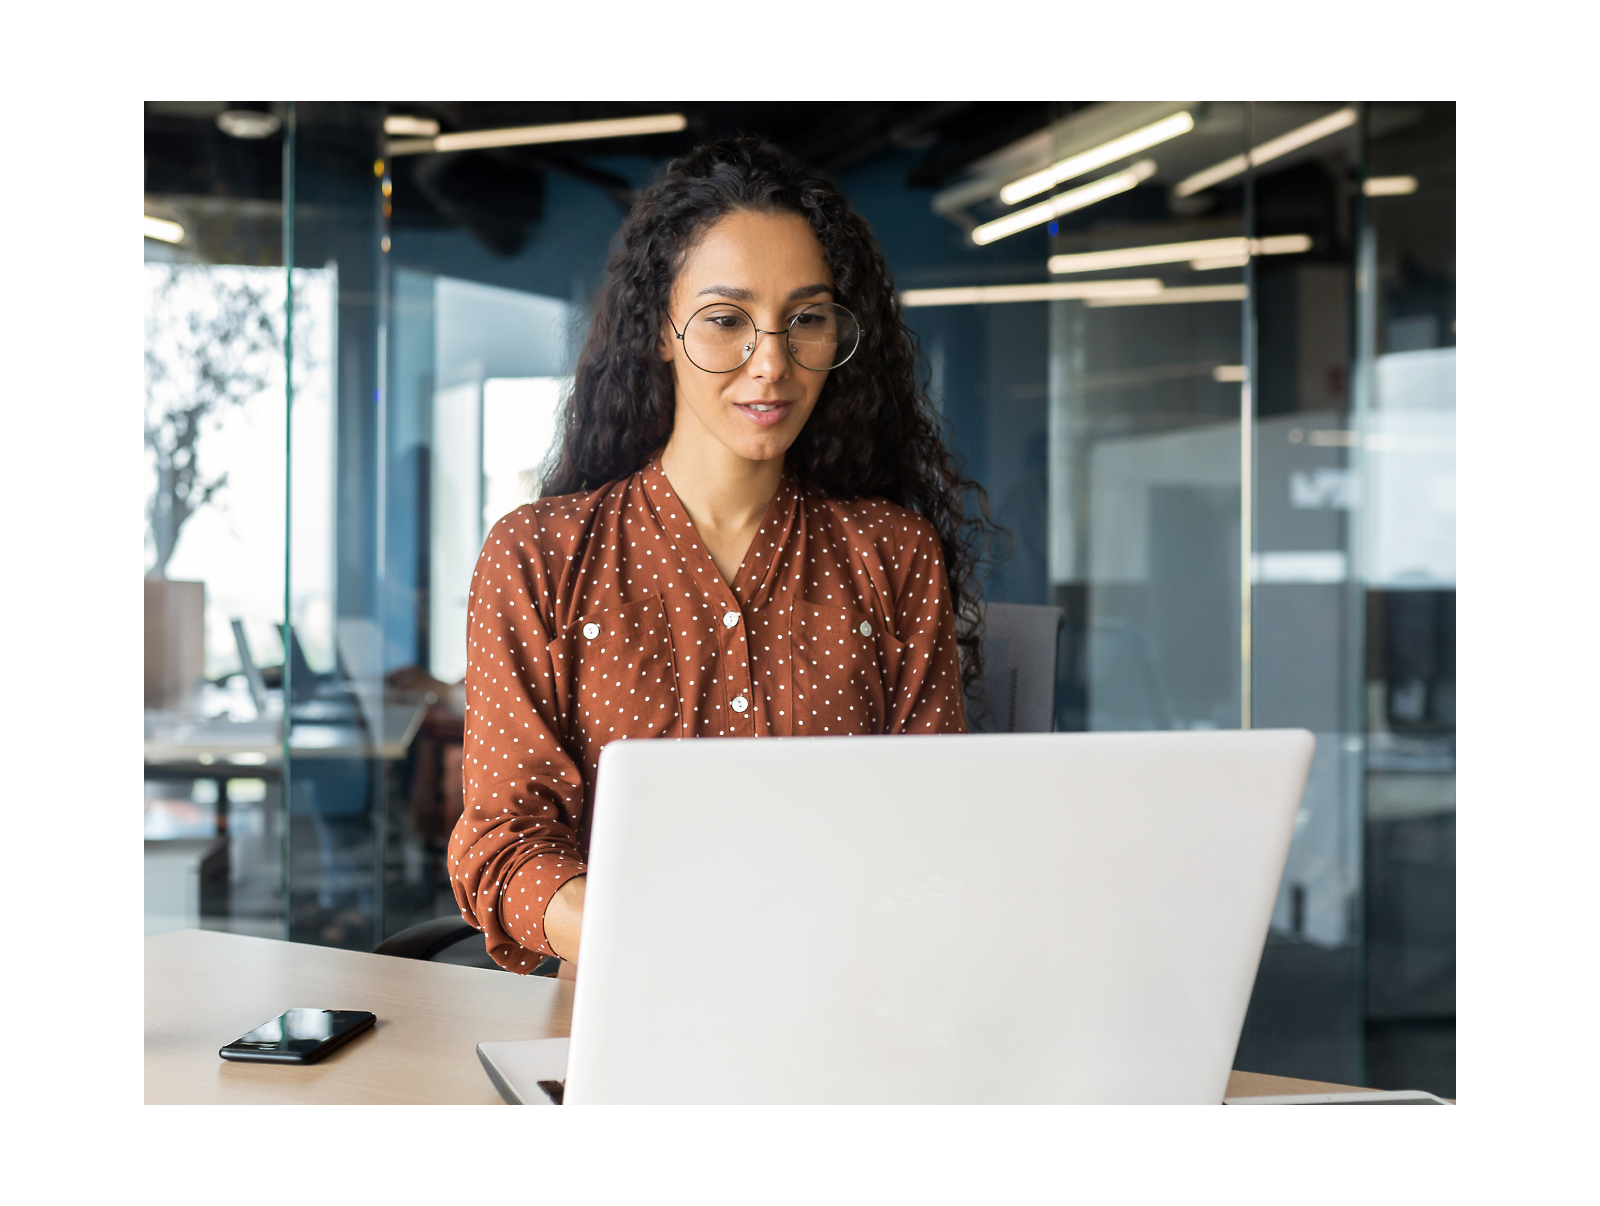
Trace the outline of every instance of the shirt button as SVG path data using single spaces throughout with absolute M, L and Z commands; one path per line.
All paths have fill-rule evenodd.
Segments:
M 584 637 L 591 640 L 597 637 L 600 633 L 600 629 L 598 624 L 591 622 L 584 625 L 582 630 Z
M 738 624 L 740 617 L 739 612 L 732 610 L 728 610 L 722 618 L 724 626 L 731 629 Z
M 742 714 L 748 709 L 749 703 L 746 697 L 741 694 L 733 699 L 730 706 L 734 712 Z
M 870 637 L 872 633 L 872 627 L 869 621 L 863 621 L 859 626 L 859 632 L 866 637 Z

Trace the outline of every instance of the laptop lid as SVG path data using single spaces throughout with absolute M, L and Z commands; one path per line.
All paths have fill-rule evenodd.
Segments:
M 1127 734 L 1023 734 L 613 742 L 601 756 L 565 1093 L 566 1102 L 1221 1102 L 1256 971 L 1314 744 L 1311 734 L 1296 730 Z

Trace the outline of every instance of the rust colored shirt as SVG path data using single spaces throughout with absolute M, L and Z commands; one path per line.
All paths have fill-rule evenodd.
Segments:
M 549 950 L 542 925 L 547 902 L 564 881 L 583 873 L 596 764 L 603 745 L 622 738 L 964 732 L 966 728 L 953 613 L 939 538 L 930 522 L 885 500 L 829 500 L 802 490 L 787 474 L 730 586 L 723 578 L 656 460 L 640 472 L 594 492 L 542 499 L 508 514 L 492 528 L 478 560 L 470 591 L 463 811 L 447 854 L 453 891 L 465 919 L 484 931 L 490 955 L 509 971 L 529 972 Z

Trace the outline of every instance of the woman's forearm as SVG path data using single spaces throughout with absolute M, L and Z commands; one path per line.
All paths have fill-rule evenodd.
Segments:
M 564 883 L 551 899 L 544 915 L 544 929 L 547 943 L 552 951 L 564 961 L 574 964 L 578 961 L 586 877 L 577 876 Z

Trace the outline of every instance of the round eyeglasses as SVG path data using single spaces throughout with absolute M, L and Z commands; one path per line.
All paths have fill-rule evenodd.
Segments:
M 789 353 L 799 367 L 817 371 L 831 370 L 844 364 L 859 346 L 860 326 L 850 310 L 832 303 L 809 304 L 794 315 L 784 331 L 762 331 L 747 312 L 735 304 L 720 302 L 704 306 L 690 317 L 681 333 L 672 323 L 676 338 L 682 343 L 687 358 L 696 367 L 711 373 L 734 372 L 751 358 L 761 335 L 785 335 Z

